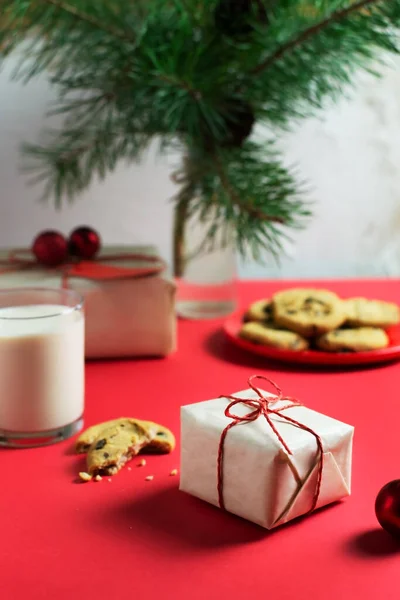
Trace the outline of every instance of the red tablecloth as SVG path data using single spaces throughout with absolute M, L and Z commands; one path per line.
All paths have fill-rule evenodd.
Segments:
M 355 426 L 352 496 L 339 504 L 321 510 L 271 533 L 178 491 L 178 478 L 168 474 L 179 465 L 179 447 L 172 455 L 148 457 L 146 467 L 137 467 L 137 459 L 110 481 L 84 484 L 75 481 L 85 461 L 73 454 L 70 441 L 46 448 L 0 451 L 1 471 L 0 504 L 0 599 L 5 600 L 71 600 L 97 600 L 117 598 L 216 600 L 270 597 L 282 600 L 399 599 L 399 546 L 379 528 L 374 515 L 374 501 L 379 488 L 391 479 L 400 478 L 399 421 L 400 363 L 353 370 L 310 369 L 273 364 L 228 345 L 220 333 L 220 321 L 179 323 L 179 352 L 165 360 L 154 360 L 90 363 L 87 367 L 86 425 L 124 415 L 158 421 L 179 433 L 179 406 L 244 389 L 248 375 L 261 372 L 276 380 L 286 393 L 297 397 L 310 407 Z M 317 282 L 347 295 L 373 296 L 400 302 L 400 281 Z M 241 283 L 243 305 L 291 283 Z M 144 481 L 148 474 L 154 475 L 154 481 Z

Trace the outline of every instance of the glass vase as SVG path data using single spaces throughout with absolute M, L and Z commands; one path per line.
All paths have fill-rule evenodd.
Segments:
M 233 231 L 225 228 L 217 233 L 211 244 L 207 240 L 207 234 L 213 222 L 213 214 L 211 213 L 201 220 L 196 217 L 188 217 L 180 211 L 178 206 L 175 213 L 174 234 L 174 268 L 177 287 L 177 298 L 176 307 L 178 316 L 187 319 L 210 319 L 222 317 L 232 314 L 237 308 L 237 271 L 236 256 Z

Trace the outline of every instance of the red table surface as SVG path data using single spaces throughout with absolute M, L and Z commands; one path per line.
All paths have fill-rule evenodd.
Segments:
M 84 459 L 73 454 L 71 440 L 45 448 L 1 451 L 0 528 L 0 598 L 4 600 L 75 599 L 96 600 L 123 597 L 150 599 L 171 598 L 210 599 L 260 597 L 303 600 L 387 599 L 399 599 L 399 546 L 379 527 L 374 514 L 375 496 L 383 484 L 400 476 L 399 437 L 399 404 L 400 362 L 361 369 L 326 369 L 274 364 L 232 346 L 220 333 L 221 321 L 193 322 L 179 322 L 179 351 L 168 359 L 131 361 L 97 362 L 87 364 L 86 425 L 125 415 L 157 421 L 173 429 L 179 439 L 179 406 L 245 389 L 248 376 L 257 372 L 275 379 L 287 394 L 295 396 L 312 408 L 355 426 L 352 493 L 348 499 L 270 532 L 178 491 L 179 477 L 169 476 L 171 470 L 179 467 L 179 446 L 172 455 L 147 457 L 147 466 L 137 468 L 137 459 L 110 481 L 77 483 L 76 475 L 84 466 Z M 344 295 L 359 295 L 400 301 L 400 283 L 397 279 L 366 281 L 317 282 L 318 286 L 326 285 Z M 279 288 L 293 286 L 293 281 L 268 283 L 252 282 L 240 284 L 242 306 Z M 154 475 L 154 481 L 144 481 L 148 474 Z

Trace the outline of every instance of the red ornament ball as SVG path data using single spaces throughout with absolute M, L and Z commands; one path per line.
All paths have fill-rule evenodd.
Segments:
M 33 242 L 32 251 L 38 262 L 44 266 L 55 267 L 63 263 L 67 259 L 68 253 L 68 243 L 64 236 L 59 232 L 51 230 L 47 230 L 38 235 Z
M 400 537 L 400 479 L 398 480 L 394 480 L 386 484 L 380 491 L 377 496 L 375 504 L 375 510 L 376 516 L 382 528 L 395 537 Z
M 69 238 L 69 243 L 68 245 L 69 253 L 73 256 L 88 260 L 94 257 L 101 247 L 101 242 L 99 234 L 94 229 L 85 226 L 81 226 L 72 231 Z

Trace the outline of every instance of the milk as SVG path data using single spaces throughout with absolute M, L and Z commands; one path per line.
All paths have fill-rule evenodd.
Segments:
M 80 311 L 63 305 L 35 305 L 0 308 L 0 430 L 12 432 L 25 433 L 48 431 L 73 423 L 82 416 L 84 407 L 84 317 Z

